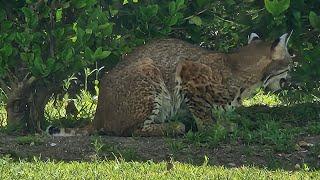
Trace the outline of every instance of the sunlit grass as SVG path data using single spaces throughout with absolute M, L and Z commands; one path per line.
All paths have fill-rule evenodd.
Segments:
M 94 118 L 94 114 L 97 106 L 97 99 L 93 98 L 93 95 L 87 91 L 81 90 L 79 94 L 75 98 L 75 104 L 79 112 L 74 118 L 77 119 L 86 119 L 90 121 Z M 66 118 L 66 112 L 65 108 L 67 104 L 69 98 L 67 93 L 66 95 L 59 99 L 52 98 L 50 99 L 45 107 L 45 117 L 48 122 L 52 122 L 56 120 Z M 245 107 L 256 105 L 266 105 L 271 107 L 286 104 L 289 102 L 282 102 L 280 97 L 277 94 L 267 93 L 260 89 L 252 98 L 246 99 L 242 102 Z M 0 127 L 6 125 L 7 118 L 7 114 L 5 108 L 5 103 L 0 104 Z
M 281 105 L 282 103 L 278 95 L 270 93 L 267 93 L 260 89 L 252 98 L 246 99 L 242 102 L 244 106 L 260 105 L 266 105 L 271 107 L 274 106 Z
M 92 96 L 88 91 L 81 90 L 80 94 L 76 96 L 75 100 L 74 98 L 75 105 L 78 111 L 78 113 L 74 116 L 72 120 L 83 119 L 90 121 L 94 118 L 94 114 L 97 106 L 97 99 Z M 46 120 L 50 122 L 54 122 L 55 120 L 59 120 L 63 119 L 67 117 L 66 111 L 66 107 L 68 103 L 69 97 L 67 93 L 63 98 L 59 99 L 51 98 L 47 104 L 45 108 L 45 114 Z
M 2 127 L 6 126 L 7 122 L 7 113 L 5 107 L 5 105 L 2 101 L 0 104 L 0 127 Z
M 4 180 L 7 179 L 316 179 L 320 177 L 320 171 L 313 171 L 309 172 L 305 170 L 297 171 L 293 172 L 281 170 L 277 170 L 273 171 L 265 169 L 260 169 L 253 167 L 228 168 L 221 166 L 197 166 L 176 162 L 175 163 L 175 168 L 169 172 L 166 169 L 166 162 L 156 163 L 150 161 L 142 163 L 138 162 L 110 161 L 80 162 L 55 162 L 51 161 L 45 162 L 38 161 L 30 162 L 26 162 L 22 161 L 18 162 L 14 162 L 6 158 L 0 159 L 0 178 Z
M 50 98 L 48 102 L 45 107 L 45 117 L 47 122 L 52 123 L 57 120 L 59 120 L 63 119 L 68 120 L 68 118 L 72 121 L 81 120 L 85 120 L 90 121 L 94 118 L 94 114 L 97 106 L 97 98 L 96 98 L 91 94 L 87 91 L 81 90 L 79 94 L 75 97 L 75 104 L 77 109 L 79 113 L 70 119 L 70 117 L 67 118 L 66 112 L 66 108 L 67 102 L 69 98 L 68 94 L 65 94 L 61 99 L 57 98 L 57 99 L 54 97 Z M 7 123 L 7 113 L 5 107 L 6 106 L 5 102 L 1 102 L 0 105 L 0 127 L 5 127 Z

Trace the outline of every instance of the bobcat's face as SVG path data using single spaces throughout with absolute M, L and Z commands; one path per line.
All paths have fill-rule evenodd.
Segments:
M 255 88 L 260 87 L 273 92 L 280 90 L 286 83 L 288 77 L 289 65 L 291 61 L 291 57 L 287 49 L 287 43 L 289 38 L 287 33 L 278 38 L 272 43 L 263 42 L 259 38 L 259 36 L 254 33 L 252 33 L 248 41 L 248 45 L 241 48 L 235 53 L 230 56 L 234 59 L 235 68 L 238 76 L 243 83 L 242 85 L 247 87 L 241 87 L 244 89 L 240 93 L 241 98 L 250 96 Z M 246 83 L 245 80 L 249 80 Z
M 279 65 L 279 67 L 277 71 L 272 71 L 266 74 L 266 76 L 264 77 L 262 86 L 265 90 L 275 92 L 280 90 L 284 87 L 285 87 L 287 83 L 287 79 L 290 77 L 288 73 L 289 69 L 288 64 L 287 66 L 283 66 Z
M 282 89 L 285 85 L 289 76 L 288 73 L 290 67 L 291 57 L 287 49 L 287 44 L 290 37 L 287 33 L 286 33 L 276 40 L 275 40 L 271 46 L 271 61 L 266 68 L 265 67 L 264 74 L 262 80 L 263 82 L 262 87 L 267 90 L 272 91 L 274 92 Z

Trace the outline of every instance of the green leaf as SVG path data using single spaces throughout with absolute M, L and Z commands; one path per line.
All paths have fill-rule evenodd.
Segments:
M 97 0 L 86 0 L 86 6 L 91 6 L 91 7 L 95 5 L 97 2 Z
M 178 16 L 173 16 L 168 19 L 168 23 L 166 23 L 170 26 L 174 26 L 173 25 L 177 24 L 178 20 Z
M 56 14 L 56 22 L 60 22 L 62 18 L 62 8 L 58 8 L 60 9 L 57 9 Z
M 148 5 L 147 8 L 147 15 L 151 16 L 152 17 L 157 15 L 159 8 L 159 6 L 155 4 L 156 5 Z
M 184 7 L 184 5 L 185 1 L 183 0 L 176 0 L 176 11 L 178 11 Z
M 23 61 L 28 62 L 28 54 L 26 53 L 22 53 L 24 52 L 20 53 L 20 57 Z
M 294 11 L 293 14 L 295 22 L 296 21 L 301 21 L 301 12 L 299 11 Z M 311 12 L 310 11 L 310 13 L 311 13 Z
M 264 0 L 265 6 L 268 12 L 272 14 L 274 16 L 278 16 L 289 8 L 290 4 L 290 0 Z
M 41 73 L 41 76 L 44 72 L 44 70 L 43 65 L 44 65 L 42 60 L 41 57 L 37 56 L 34 58 L 33 64 L 34 62 L 34 67 L 33 67 L 35 72 L 34 73 L 38 75 L 40 75 Z
M 101 30 L 103 30 L 104 34 L 109 35 L 113 34 L 112 33 L 113 28 L 113 24 L 109 23 L 104 23 L 106 24 L 99 25 L 98 29 Z
M 310 11 L 309 15 L 309 19 L 310 23 L 312 26 L 313 27 L 319 30 L 320 30 L 320 16 L 317 15 L 314 11 Z
M 237 3 L 233 0 L 225 0 L 226 3 L 230 6 L 235 4 Z
M 31 18 L 32 16 L 32 12 L 29 8 L 25 7 L 24 7 L 21 9 L 23 13 L 26 18 Z
M 37 25 L 38 21 L 38 17 L 35 12 L 34 12 L 30 9 L 26 7 L 24 7 L 21 9 L 25 17 L 25 21 L 27 22 L 29 26 L 33 28 Z
M 197 5 L 200 7 L 202 7 L 208 4 L 209 4 L 209 0 L 196 0 Z
M 88 47 L 86 47 L 85 50 L 85 54 L 84 54 L 86 59 L 90 60 L 94 59 L 94 52 Z
M 169 3 L 169 14 L 172 14 L 170 15 L 175 14 L 176 10 L 176 3 L 173 1 Z
M 73 43 L 77 41 L 77 36 L 74 36 L 70 38 Z
M 175 13 L 173 16 L 166 19 L 165 22 L 168 26 L 172 26 L 177 24 L 179 21 L 180 20 L 183 18 L 183 14 L 181 13 Z
M 36 2 L 36 0 L 26 0 L 27 5 L 28 4 L 31 4 Z
M 27 63 L 31 64 L 34 59 L 34 53 L 21 53 L 20 55 L 21 59 Z
M 71 61 L 73 56 L 73 53 L 72 48 L 69 48 L 62 53 L 64 53 L 64 57 L 66 61 Z
M 55 59 L 51 58 L 48 58 L 46 62 L 46 67 L 47 71 L 46 75 L 47 75 L 53 71 L 54 71 L 55 67 L 54 68 L 55 63 Z
M 79 9 L 85 7 L 87 4 L 86 0 L 73 0 L 72 2 L 77 9 Z
M 6 13 L 4 9 L 0 9 L 0 22 L 4 20 L 6 17 Z
M 56 37 L 60 38 L 64 38 L 65 29 L 63 28 L 57 28 L 55 31 L 55 33 Z
M 64 2 L 62 5 L 64 9 L 65 7 L 65 9 L 70 7 L 70 2 Z
M 111 51 L 102 51 L 102 53 L 97 57 L 95 58 L 100 59 L 104 59 L 108 57 L 111 53 Z
M 13 23 L 10 21 L 5 20 L 3 21 L 2 22 L 1 26 L 2 30 L 10 30 L 11 26 L 12 28 Z
M 85 31 L 79 27 L 78 27 L 76 32 L 77 36 L 77 41 L 81 43 L 83 43 L 82 40 L 83 42 L 83 38 L 85 34 Z
M 201 26 L 202 25 L 202 21 L 200 17 L 198 16 L 192 16 L 189 20 L 189 22 L 190 24 L 194 24 L 198 26 Z
M 110 7 L 110 11 L 111 17 L 113 17 L 119 13 L 119 10 L 115 9 L 112 8 L 114 7 Z
M 93 30 L 92 32 L 92 29 L 88 28 L 85 30 L 86 34 L 92 34 Z
M 9 44 L 5 44 L 3 48 L 0 49 L 0 53 L 1 51 L 4 55 L 5 56 L 9 57 L 12 53 L 13 51 L 13 49 L 11 45 Z
M 107 57 L 111 54 L 111 51 L 103 51 L 101 47 L 97 48 L 94 54 L 94 59 L 98 60 L 99 59 L 103 59 Z
M 149 5 L 146 7 L 141 7 L 139 12 L 141 15 L 143 20 L 146 21 L 152 20 L 153 17 L 157 15 L 159 8 L 159 6 L 155 4 L 156 5 Z

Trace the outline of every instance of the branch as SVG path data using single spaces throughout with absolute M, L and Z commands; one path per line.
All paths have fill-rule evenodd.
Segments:
M 13 83 L 18 84 L 16 83 L 20 81 L 19 80 L 18 77 L 14 75 L 14 72 L 13 74 L 9 68 L 6 68 L 8 75 L 7 76 L 9 80 Z
M 194 16 L 197 16 L 207 11 L 209 9 L 204 9 L 199 12 L 197 12 L 197 13 L 192 15 L 185 18 L 183 19 L 186 20 L 190 19 Z
M 54 53 L 55 47 L 55 39 L 53 35 L 53 31 L 55 28 L 55 18 L 54 13 L 58 5 L 58 4 L 53 3 L 51 2 L 50 8 L 50 12 L 49 29 L 49 49 L 50 57 L 54 57 L 55 55 L 55 51 Z
M 36 77 L 32 76 L 28 79 L 23 81 L 24 85 L 25 83 L 26 88 L 28 88 L 37 80 L 38 80 Z
M 11 88 L 4 82 L 2 78 L 0 78 L 0 87 L 6 94 L 11 91 Z

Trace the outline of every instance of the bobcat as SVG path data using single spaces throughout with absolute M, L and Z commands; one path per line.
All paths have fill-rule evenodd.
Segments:
M 94 129 L 111 135 L 128 136 L 135 134 L 150 136 L 163 135 L 169 131 L 177 134 L 184 133 L 184 126 L 178 123 L 170 123 L 170 119 L 180 110 L 186 109 L 195 119 L 199 131 L 215 123 L 210 109 L 215 106 L 239 106 L 243 98 L 250 96 L 257 87 L 269 88 L 274 91 L 279 90 L 286 79 L 291 57 L 287 49 L 287 43 L 289 38 L 287 33 L 278 38 L 272 43 L 267 43 L 260 40 L 258 34 L 252 33 L 248 39 L 248 44 L 234 52 L 227 54 L 214 52 L 177 39 L 162 39 L 153 41 L 137 48 L 131 53 L 124 56 L 123 60 L 114 68 L 105 74 L 101 81 L 97 110 L 93 124 Z
M 255 88 L 259 87 L 268 88 L 272 90 L 279 90 L 286 79 L 291 57 L 287 49 L 288 35 L 287 33 L 278 38 L 272 43 L 267 43 L 260 40 L 258 34 L 252 33 L 249 38 L 247 45 L 230 54 L 217 53 L 188 43 L 177 39 L 166 39 L 156 40 L 137 48 L 131 53 L 125 56 L 123 60 L 113 69 L 105 74 L 101 82 L 100 92 L 96 114 L 93 124 L 94 128 L 109 134 L 127 136 L 133 133 L 145 135 L 162 135 L 169 126 L 168 122 L 180 109 L 186 107 L 195 119 L 198 129 L 202 129 L 213 124 L 214 117 L 212 117 L 211 108 L 215 106 L 239 106 L 243 98 L 250 96 Z M 178 133 L 183 133 L 185 127 L 177 125 Z

